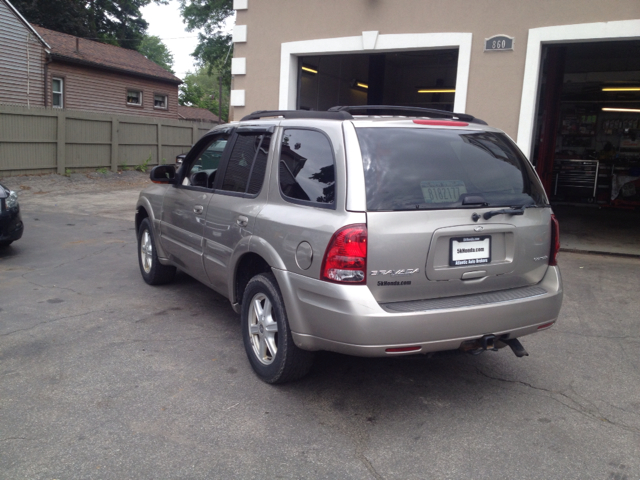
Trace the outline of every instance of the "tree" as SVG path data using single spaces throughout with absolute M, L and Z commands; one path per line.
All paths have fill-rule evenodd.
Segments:
M 219 93 L 218 72 L 211 70 L 211 75 L 209 66 L 205 65 L 197 70 L 195 73 L 186 73 L 183 83 L 179 88 L 179 104 L 187 106 L 194 106 L 208 109 L 213 113 L 220 116 L 221 120 L 228 119 L 229 103 L 229 86 L 223 83 L 222 94 L 222 114 L 219 115 Z
M 149 59 L 161 66 L 170 72 L 175 73 L 172 69 L 174 60 L 173 55 L 158 36 L 145 35 L 137 49 L 140 53 L 144 55 Z
M 82 0 L 11 0 L 12 5 L 16 8 L 25 19 L 31 23 L 53 30 L 81 37 L 89 37 L 91 34 L 87 21 L 86 2 Z
M 199 43 L 196 49 L 192 54 L 198 61 L 201 66 L 206 66 L 209 73 L 215 72 L 222 77 L 223 83 L 228 89 L 231 83 L 231 77 L 230 60 L 233 55 L 233 46 L 231 40 L 231 35 L 223 33 L 222 29 L 227 19 L 233 15 L 233 0 L 180 0 L 180 9 L 187 26 L 187 30 L 201 29 L 204 33 L 199 33 Z
M 46 28 L 68 34 L 112 44 L 131 49 L 136 49 L 144 37 L 148 24 L 142 17 L 140 9 L 152 1 L 163 4 L 168 0 L 12 0 L 12 4 L 28 21 Z

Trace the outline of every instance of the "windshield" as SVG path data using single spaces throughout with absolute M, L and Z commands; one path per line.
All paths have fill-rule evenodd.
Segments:
M 498 133 L 457 130 L 405 128 L 358 128 L 357 132 L 363 156 L 368 211 L 408 210 L 417 209 L 443 209 L 485 206 L 489 207 L 506 206 L 540 206 L 545 204 L 546 196 L 529 163 L 506 135 Z

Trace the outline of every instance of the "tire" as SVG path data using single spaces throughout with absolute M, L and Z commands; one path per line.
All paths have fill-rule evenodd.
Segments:
M 150 285 L 159 285 L 168 283 L 172 281 L 176 272 L 176 267 L 163 265 L 158 260 L 154 237 L 149 219 L 145 218 L 141 223 L 138 232 L 138 256 L 140 271 L 145 282 Z
M 2 241 L 4 242 L 0 242 L 0 248 L 8 247 L 14 241 Z
M 280 384 L 299 379 L 306 375 L 312 366 L 314 353 L 300 349 L 294 344 L 281 294 L 274 276 L 269 273 L 256 275 L 248 283 L 243 296 L 241 316 L 243 340 L 246 352 L 253 369 L 260 379 L 271 384 Z

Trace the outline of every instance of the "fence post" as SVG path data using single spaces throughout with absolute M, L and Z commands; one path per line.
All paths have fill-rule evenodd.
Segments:
M 157 126 L 157 165 L 159 165 L 164 162 L 162 162 L 162 125 L 161 121 L 158 121 Z
M 199 132 L 198 128 L 198 124 L 194 121 L 192 125 L 192 145 L 193 145 L 197 142 L 198 138 L 198 134 Z
M 116 117 L 112 117 L 111 126 L 111 170 L 116 173 L 118 169 L 119 145 L 118 140 L 119 121 Z
M 66 117 L 63 111 L 59 111 L 56 116 L 57 116 L 57 146 L 56 155 L 57 173 L 61 175 L 65 175 L 66 165 L 66 129 L 65 131 L 66 123 Z

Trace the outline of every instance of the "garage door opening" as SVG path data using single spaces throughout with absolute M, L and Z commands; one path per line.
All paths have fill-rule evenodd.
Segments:
M 616 243 L 626 236 L 629 242 L 638 246 L 639 224 L 640 196 L 640 40 L 546 45 L 542 51 L 542 71 L 537 110 L 533 160 L 553 205 L 575 217 L 586 215 L 582 232 L 603 230 L 597 220 L 599 214 L 592 209 L 576 208 L 586 206 L 599 207 L 606 210 L 602 215 L 606 226 L 604 230 L 617 237 Z M 640 248 L 635 248 L 633 253 L 640 254 Z
M 458 49 L 443 49 L 441 50 L 407 51 L 376 54 L 347 54 L 298 57 L 299 76 L 298 83 L 297 108 L 305 110 L 324 110 L 337 105 L 391 105 L 424 107 L 452 111 L 454 105 L 458 59 Z

